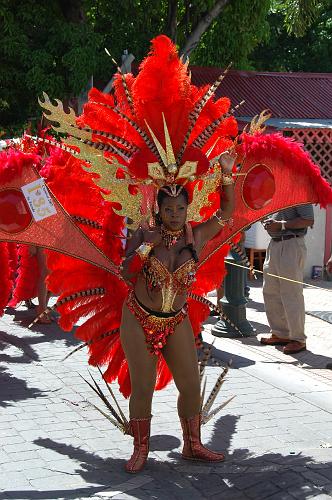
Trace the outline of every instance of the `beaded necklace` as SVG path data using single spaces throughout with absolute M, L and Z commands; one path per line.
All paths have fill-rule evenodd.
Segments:
M 162 239 L 167 249 L 169 249 L 177 243 L 184 235 L 184 229 L 182 229 L 178 231 L 171 231 L 167 229 L 162 225 L 160 230 L 161 232 Z

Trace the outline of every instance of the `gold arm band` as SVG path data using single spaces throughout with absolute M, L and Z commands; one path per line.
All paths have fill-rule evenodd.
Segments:
M 221 186 L 228 185 L 234 184 L 234 180 L 232 174 L 225 173 L 221 173 Z
M 142 260 L 146 260 L 146 259 L 154 246 L 154 244 L 150 242 L 143 242 L 136 250 L 136 252 Z
M 216 213 L 219 211 L 216 211 L 213 215 L 213 217 L 215 217 L 218 224 L 222 227 L 223 227 L 227 224 L 232 222 L 232 218 L 224 219 L 219 215 Z

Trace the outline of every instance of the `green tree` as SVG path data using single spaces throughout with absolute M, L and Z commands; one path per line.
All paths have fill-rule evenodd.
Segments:
M 0 104 L 1 127 L 26 121 L 32 117 L 41 116 L 38 108 L 37 97 L 43 90 L 50 95 L 65 99 L 78 94 L 100 62 L 96 57 L 102 42 L 102 36 L 94 32 L 89 23 L 72 14 L 71 8 L 71 2 L 63 2 L 55 0 L 43 1 L 27 0 L 17 0 L 13 3 L 9 0 L 1 0 L 0 5 L 0 58 L 1 64 L 0 85 L 2 90 Z
M 160 33 L 164 33 L 171 37 L 178 46 L 180 53 L 189 56 L 192 64 L 217 65 L 227 65 L 231 59 L 240 67 L 242 63 L 247 65 L 247 56 L 259 42 L 266 33 L 268 28 L 265 19 L 268 14 L 271 0 L 197 0 L 193 1 L 185 0 L 172 0 L 156 2 L 152 0 L 130 0 L 121 3 L 114 0 L 107 1 L 101 0 L 97 1 L 91 0 L 87 8 L 87 15 L 97 32 L 105 34 L 104 43 L 115 58 L 119 59 L 124 48 L 133 53 L 138 61 L 144 57 L 149 47 L 150 39 Z
M 275 71 L 295 71 L 318 72 L 332 72 L 331 45 L 332 47 L 332 0 L 326 0 L 318 4 L 315 18 L 312 22 L 311 26 L 303 36 L 297 36 L 293 33 L 290 33 L 283 21 L 285 17 L 285 7 L 279 4 L 270 13 L 268 20 L 270 28 L 268 40 L 258 46 L 253 52 L 250 57 L 252 65 L 256 70 Z
M 178 45 L 181 53 L 190 57 L 192 64 L 224 66 L 232 60 L 237 68 L 250 68 L 250 55 L 254 48 L 268 36 L 268 15 L 271 5 L 277 4 L 283 8 L 279 21 L 297 33 L 307 27 L 313 20 L 320 2 L 313 0 L 162 0 L 128 0 L 120 2 L 116 0 L 25 0 L 0 0 L 0 58 L 2 71 L 0 77 L 2 92 L 0 99 L 0 124 L 10 134 L 14 133 L 8 127 L 40 115 L 36 97 L 44 91 L 64 101 L 80 94 L 93 74 L 95 80 L 107 81 L 117 69 L 104 51 L 105 46 L 119 62 L 124 49 L 128 49 L 139 62 L 147 52 L 150 39 L 160 33 L 168 34 Z

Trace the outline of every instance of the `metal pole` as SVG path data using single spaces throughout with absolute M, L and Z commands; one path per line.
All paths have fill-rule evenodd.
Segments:
M 227 273 L 224 282 L 224 297 L 220 300 L 223 311 L 228 318 L 237 326 L 244 336 L 248 336 L 255 335 L 255 330 L 246 318 L 246 309 L 247 299 L 245 298 L 246 270 L 232 265 L 231 263 L 241 263 L 241 257 L 236 253 L 232 249 L 225 260 Z M 237 338 L 241 336 L 233 327 L 221 319 L 214 325 L 211 333 L 216 336 L 221 337 Z

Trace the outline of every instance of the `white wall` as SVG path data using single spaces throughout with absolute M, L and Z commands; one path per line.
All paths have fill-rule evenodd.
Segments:
M 325 235 L 326 219 L 326 209 L 320 209 L 319 206 L 314 206 L 314 213 L 315 221 L 313 229 L 309 229 L 305 239 L 307 247 L 307 259 L 305 267 L 305 277 L 311 277 L 312 265 L 318 265 L 323 266 L 324 262 Z
M 267 232 L 264 228 L 261 222 L 257 222 L 250 227 L 245 233 L 245 248 L 251 248 L 261 250 L 265 250 L 269 244 L 270 238 Z
M 316 265 L 323 266 L 325 242 L 326 211 L 318 206 L 314 206 L 314 212 L 315 222 L 312 230 L 309 228 L 305 239 L 307 247 L 307 257 L 304 274 L 306 278 L 311 277 L 312 266 Z M 270 238 L 260 222 L 259 222 L 252 225 L 250 229 L 246 231 L 245 248 L 266 249 L 269 242 Z

